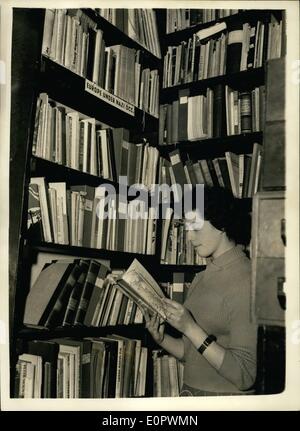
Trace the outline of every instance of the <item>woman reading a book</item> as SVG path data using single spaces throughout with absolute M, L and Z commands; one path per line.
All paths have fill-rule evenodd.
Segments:
M 146 326 L 156 342 L 164 349 L 184 363 L 184 382 L 180 396 L 233 395 L 251 394 L 256 375 L 256 357 L 257 327 L 250 319 L 250 281 L 251 271 L 250 262 L 238 244 L 240 234 L 245 227 L 238 214 L 235 198 L 224 188 L 205 188 L 204 197 L 204 223 L 199 222 L 199 210 L 195 204 L 189 214 L 185 214 L 185 224 L 188 236 L 200 256 L 208 259 L 206 269 L 196 275 L 189 289 L 188 295 L 183 305 L 169 299 L 165 299 L 165 309 L 168 323 L 183 334 L 179 339 L 166 334 L 164 324 L 157 315 L 151 317 L 145 312 Z

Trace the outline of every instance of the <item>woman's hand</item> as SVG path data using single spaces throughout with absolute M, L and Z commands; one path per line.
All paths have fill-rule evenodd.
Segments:
M 194 320 L 188 309 L 181 304 L 175 301 L 165 298 L 164 298 L 166 317 L 167 315 L 167 322 L 172 326 L 184 334 L 188 336 L 188 332 L 192 329 L 195 324 Z
M 154 340 L 157 344 L 161 344 L 164 339 L 164 336 L 165 326 L 162 322 L 157 313 L 151 317 L 150 316 L 147 310 L 143 309 L 142 310 L 142 311 L 146 321 L 146 327 L 152 336 Z

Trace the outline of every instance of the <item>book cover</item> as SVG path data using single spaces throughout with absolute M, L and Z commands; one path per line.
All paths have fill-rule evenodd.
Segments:
M 83 230 L 82 247 L 90 247 L 91 232 L 92 226 L 93 203 L 95 196 L 95 188 L 87 185 L 80 185 L 76 186 L 71 186 L 70 188 L 72 192 L 75 191 L 81 193 L 84 197 L 84 215 Z
M 249 92 L 241 92 L 239 95 L 240 103 L 241 129 L 241 133 L 247 133 L 252 131 L 252 120 L 251 93 Z
M 178 126 L 178 140 L 181 141 L 187 140 L 187 136 L 188 114 L 188 103 L 189 89 L 187 89 L 179 91 L 179 98 L 178 119 L 179 123 Z
M 218 163 L 221 171 L 223 182 L 225 186 L 228 190 L 232 191 L 230 178 L 229 175 L 228 165 L 227 162 L 226 157 L 221 157 L 219 158 L 218 159 Z
M 34 185 L 38 187 L 38 191 L 40 204 L 44 238 L 46 242 L 52 242 L 53 238 L 53 234 L 49 211 L 47 193 L 46 186 L 46 182 L 44 177 L 32 177 L 30 180 L 30 186 Z
M 33 285 L 30 290 L 26 300 L 24 317 L 23 322 L 24 324 L 35 325 L 43 324 L 45 320 L 44 316 L 48 314 L 55 302 L 60 290 L 65 283 L 73 267 L 72 263 L 64 261 L 58 261 L 52 263 L 46 264 Z
M 187 183 L 185 174 L 183 164 L 181 159 L 179 150 L 175 150 L 171 152 L 170 151 L 169 155 L 174 174 L 177 185 L 178 184 L 183 188 L 185 183 Z
M 28 219 L 27 223 L 28 235 L 33 239 L 37 241 L 44 241 L 44 237 L 42 220 L 39 193 L 39 188 L 37 184 L 32 184 L 32 182 L 29 186 L 28 210 Z
M 183 304 L 184 298 L 184 273 L 180 273 L 174 272 L 173 275 L 172 297 L 173 300 L 179 303 Z
M 124 340 L 120 339 L 114 338 L 114 336 L 108 336 L 104 339 L 108 342 L 112 342 L 115 343 L 116 348 L 114 360 L 114 364 L 112 366 L 112 370 L 115 374 L 114 378 L 115 386 L 113 387 L 108 387 L 109 391 L 114 390 L 114 398 L 121 398 L 123 393 L 124 375 L 125 362 L 124 357 L 124 351 L 125 353 L 124 344 Z
M 60 291 L 54 305 L 48 315 L 45 319 L 44 324 L 47 327 L 56 327 L 62 325 L 69 298 L 74 287 L 82 271 L 82 267 L 79 266 L 78 263 L 74 262 L 73 267 L 64 285 Z
M 226 22 L 222 21 L 224 22 L 217 23 L 209 27 L 199 30 L 196 34 L 200 41 L 202 41 L 207 38 L 217 34 L 222 31 L 224 31 L 227 27 Z
M 213 131 L 213 137 L 219 137 L 225 135 L 226 126 L 225 105 L 225 92 L 223 84 L 218 84 L 214 87 L 213 100 L 213 113 L 212 117 Z
M 226 74 L 240 72 L 243 41 L 243 24 L 238 21 L 232 23 L 229 29 L 227 49 Z
M 94 260 L 91 260 L 86 278 L 79 302 L 74 321 L 74 325 L 83 325 L 89 301 L 91 297 L 94 285 L 101 265 L 100 263 Z
M 81 295 L 84 284 L 89 266 L 89 261 L 80 260 L 79 265 L 82 271 L 77 280 L 74 286 L 70 296 L 68 302 L 63 320 L 62 326 L 66 326 L 73 325 L 78 305 Z
M 117 394 L 116 388 L 117 384 L 118 357 L 118 341 L 111 338 L 99 337 L 98 341 L 104 341 L 107 355 L 107 358 L 105 362 L 105 366 L 103 384 L 102 392 L 104 398 L 115 398 Z
M 91 326 L 93 319 L 94 314 L 97 308 L 98 304 L 100 304 L 103 296 L 104 294 L 104 281 L 107 274 L 110 270 L 106 265 L 102 264 L 101 263 L 100 267 L 91 295 L 87 308 L 86 314 L 84 320 L 84 325 L 89 326 Z
M 114 334 L 112 337 L 118 340 L 121 340 L 125 343 L 123 344 L 124 350 L 123 354 L 124 356 L 124 367 L 123 380 L 122 397 L 130 397 L 133 395 L 134 383 L 134 364 L 135 354 L 136 340 L 120 336 Z
M 85 338 L 92 342 L 91 359 L 90 387 L 90 398 L 104 398 L 105 396 L 104 392 L 105 378 L 107 372 L 108 360 L 108 351 L 107 344 L 103 341 L 96 338 L 88 337 L 90 338 Z
M 59 349 L 57 344 L 53 342 L 46 340 L 32 340 L 28 342 L 28 353 L 33 355 L 37 355 L 42 358 L 44 370 L 45 370 L 46 364 L 50 364 L 46 367 L 49 368 L 47 382 L 45 375 L 43 375 L 42 390 L 43 398 L 56 398 L 56 383 L 57 363 L 58 351 Z
M 149 310 L 150 314 L 157 313 L 162 319 L 166 319 L 166 317 L 163 299 L 165 295 L 157 283 L 139 261 L 136 258 L 121 278 L 117 279 L 116 283 L 128 297 L 132 299 L 136 304 Z

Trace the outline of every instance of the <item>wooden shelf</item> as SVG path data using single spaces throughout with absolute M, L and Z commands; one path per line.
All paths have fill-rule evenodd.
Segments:
M 152 130 L 158 127 L 158 119 L 151 115 L 135 107 L 135 117 L 113 106 L 85 91 L 85 79 L 72 71 L 42 55 L 41 64 L 41 72 L 38 87 L 41 92 L 46 92 L 50 98 L 79 112 L 96 119 L 113 127 L 125 127 L 129 129 L 141 131 L 147 131 Z
M 30 177 L 46 177 L 48 182 L 65 182 L 68 186 L 81 185 L 87 185 L 95 188 L 101 185 L 110 185 L 114 187 L 116 195 L 121 192 L 124 193 L 124 189 L 120 189 L 120 183 L 83 172 L 49 160 L 36 156 L 31 156 L 30 165 Z M 124 197 L 129 202 L 135 199 L 139 196 L 141 189 L 132 185 L 125 188 L 126 193 Z M 152 206 L 152 196 L 151 191 L 148 191 L 148 206 Z
M 32 252 L 43 252 L 82 257 L 89 259 L 104 259 L 112 261 L 112 268 L 124 268 L 129 266 L 136 257 L 151 273 L 158 282 L 168 279 L 169 281 L 171 272 L 185 272 L 186 274 L 191 273 L 193 277 L 196 273 L 204 270 L 206 266 L 204 265 L 181 265 L 165 264 L 161 263 L 157 255 L 147 255 L 138 253 L 134 253 L 82 247 L 41 242 L 39 243 L 28 238 L 26 241 L 26 246 L 30 248 Z
M 184 278 L 185 282 L 191 282 L 197 273 L 205 270 L 206 266 L 204 265 L 184 265 L 165 264 L 161 263 L 157 271 L 153 275 L 155 279 L 159 282 L 168 282 L 168 281 L 172 282 L 172 273 L 184 273 Z
M 123 335 L 130 334 L 133 330 L 137 336 L 144 335 L 144 324 L 129 324 L 127 325 L 120 325 L 100 327 L 74 326 L 65 327 L 49 328 L 37 326 L 22 326 L 17 333 L 17 337 L 25 339 L 30 339 L 32 338 L 37 339 L 61 337 L 95 337 L 113 333 L 116 332 Z
M 162 89 L 161 94 L 160 103 L 168 103 L 179 98 L 178 97 L 179 91 L 188 88 L 191 96 L 199 94 L 209 87 L 213 87 L 220 83 L 226 85 L 228 85 L 235 89 L 242 90 L 252 89 L 255 86 L 259 86 L 264 85 L 265 79 L 265 67 L 259 67 L 239 72 L 217 76 L 201 80 L 165 88 Z
M 85 184 L 94 187 L 96 187 L 104 183 L 107 183 L 113 185 L 118 189 L 118 183 L 110 180 L 83 172 L 66 166 L 37 156 L 31 156 L 31 175 L 38 176 L 45 176 L 48 180 L 51 179 L 51 181 L 63 181 L 71 185 Z
M 113 261 L 113 268 L 123 268 L 129 266 L 136 257 L 146 267 L 152 267 L 158 264 L 158 258 L 154 255 L 147 255 L 139 253 L 135 253 L 100 249 L 58 244 L 43 242 L 36 242 L 27 237 L 26 242 L 26 246 L 30 247 L 34 251 L 41 252 L 54 253 L 58 254 L 83 257 L 89 259 L 104 259 Z
M 169 153 L 177 149 L 185 153 L 189 153 L 190 158 L 195 159 L 198 157 L 205 158 L 210 158 L 219 157 L 225 154 L 225 151 L 231 151 L 238 154 L 247 153 L 252 153 L 253 144 L 256 142 L 261 144 L 263 139 L 263 132 L 253 132 L 238 135 L 234 135 L 215 138 L 206 139 L 191 141 L 182 141 L 176 144 L 162 145 L 159 148 L 161 155 L 168 156 Z

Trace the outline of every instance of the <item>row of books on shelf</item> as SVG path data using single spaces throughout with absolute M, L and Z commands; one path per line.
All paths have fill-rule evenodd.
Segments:
M 110 129 L 106 129 L 100 130 L 100 123 L 95 120 L 49 99 L 47 93 L 41 93 L 37 100 L 32 151 L 33 155 L 94 175 L 113 180 L 112 163 L 111 156 Z
M 192 243 L 188 239 L 186 230 L 183 223 L 179 220 L 174 218 L 174 209 L 168 208 L 166 215 L 162 222 L 161 256 L 160 257 L 162 264 L 178 265 L 182 265 L 186 264 L 191 265 L 206 265 L 206 259 L 199 256 L 196 251 Z
M 265 110 L 265 86 L 256 87 L 251 91 L 237 91 L 226 85 L 225 90 L 226 124 L 226 129 L 228 137 L 229 136 L 243 133 L 256 132 L 263 130 Z
M 66 183 L 60 182 L 46 184 L 44 177 L 32 177 L 29 189 L 28 220 L 28 237 L 35 242 L 44 241 L 50 243 L 116 251 L 123 251 L 143 254 L 154 255 L 156 251 L 158 227 L 156 209 L 146 205 L 144 201 L 135 199 L 126 205 L 116 195 L 105 199 L 105 188 L 100 186 L 96 188 L 87 185 L 66 187 Z M 168 225 L 169 230 L 162 238 L 162 251 L 161 258 L 164 263 L 175 264 L 203 265 L 203 261 L 195 253 L 194 247 L 187 237 L 184 230 L 180 229 L 181 234 L 173 235 L 173 229 L 177 230 L 178 221 L 174 220 L 174 224 Z M 172 166 L 164 168 L 166 179 L 170 181 L 170 172 L 174 176 Z M 162 191 L 162 199 L 170 198 L 166 190 Z M 197 173 L 201 169 L 200 164 L 195 163 L 191 168 L 198 167 Z M 175 167 L 177 176 L 179 167 Z M 165 243 L 170 242 L 169 246 Z
M 19 354 L 16 367 L 14 396 L 20 398 L 102 398 L 142 396 L 146 395 L 146 377 L 150 355 L 147 348 L 142 346 L 141 340 L 112 335 L 103 337 L 77 339 L 67 338 L 55 338 L 48 340 L 20 341 L 18 345 Z M 143 309 L 147 308 L 150 313 L 158 313 L 165 320 L 165 312 L 162 300 L 166 294 L 178 301 L 183 302 L 188 290 L 183 273 L 174 275 L 173 283 L 165 283 L 161 288 L 146 269 L 135 259 L 126 272 L 119 270 L 110 273 L 109 267 L 105 263 L 95 260 L 73 259 L 62 259 L 46 263 L 29 290 L 25 306 L 24 321 L 26 325 L 51 327 L 87 324 L 91 323 L 95 316 L 100 316 L 99 310 L 105 308 L 105 315 L 111 316 L 118 307 L 117 315 L 125 316 L 128 305 L 122 306 L 124 297 Z M 168 359 L 158 351 L 153 351 L 153 392 L 155 396 L 177 396 L 182 383 L 182 367 L 173 359 Z M 117 298 L 119 291 L 121 300 Z
M 89 47 L 89 32 L 95 25 L 87 16 L 77 9 L 45 9 L 44 28 L 42 46 L 42 54 L 63 65 L 81 76 L 85 76 L 87 72 L 87 62 Z M 91 55 L 95 55 L 90 51 L 90 64 L 92 60 Z
M 157 23 L 156 14 L 153 9 L 120 9 L 116 8 L 112 9 L 108 8 L 104 8 L 100 9 L 95 9 L 97 13 L 131 38 L 139 43 L 159 58 L 161 57 L 160 44 L 159 44 Z
M 238 134 L 256 132 L 262 130 L 264 122 L 264 108 L 265 104 L 264 97 L 265 91 L 264 86 L 257 87 L 250 91 L 242 91 L 234 90 L 227 85 L 218 84 L 213 88 L 207 88 L 206 93 L 189 97 L 189 89 L 179 91 L 179 99 L 172 102 L 160 105 L 159 126 L 159 145 L 166 145 L 173 144 L 181 141 L 205 139 L 216 137 L 237 135 Z
M 148 349 L 142 345 L 141 340 L 127 338 L 116 335 L 110 335 L 104 337 L 76 339 L 70 338 L 58 338 L 47 340 L 36 340 L 28 341 L 27 345 L 23 347 L 23 353 L 18 356 L 16 368 L 14 397 L 19 398 L 116 398 L 145 396 L 146 390 L 146 376 L 148 363 L 151 359 Z
M 237 9 L 166 9 L 166 33 L 170 33 L 182 30 L 193 26 L 199 24 L 207 23 L 211 21 L 217 20 L 232 15 L 236 14 L 240 11 Z
M 182 41 L 178 46 L 168 46 L 167 52 L 164 58 L 163 88 L 173 87 L 172 86 L 184 84 L 217 76 L 224 75 L 226 70 L 225 57 L 225 49 L 227 41 L 226 35 L 222 34 L 218 39 L 210 39 L 208 42 L 201 44 L 195 33 L 188 41 Z
M 142 65 L 142 56 L 141 51 L 121 45 L 106 46 L 103 31 L 96 27 L 95 23 L 80 10 L 72 9 L 46 9 L 42 50 L 42 54 L 62 65 L 111 93 L 149 113 L 154 116 L 158 116 L 159 77 L 157 69 L 152 70 Z
M 162 168 L 164 161 L 160 156 L 157 148 L 150 146 L 147 142 L 135 143 L 129 142 L 129 131 L 122 128 L 110 128 L 95 120 L 49 99 L 45 92 L 38 97 L 32 151 L 34 155 L 59 164 L 106 179 L 117 182 L 120 176 L 127 176 L 127 185 L 142 184 L 149 188 L 157 182 L 162 183 Z M 206 136 L 218 136 L 218 132 L 225 126 L 229 136 L 259 130 L 263 124 L 264 108 L 264 86 L 258 87 L 251 92 L 243 92 L 239 93 L 226 86 L 221 86 L 215 89 L 215 99 L 212 103 L 212 90 L 208 89 L 206 98 L 202 95 L 187 98 L 187 103 L 181 103 L 177 100 L 170 104 L 161 106 L 159 137 L 160 144 L 174 143 L 186 139 L 194 139 L 198 134 L 203 136 L 203 129 L 208 128 Z M 226 103 L 225 107 L 217 102 L 223 100 L 216 95 L 223 90 Z M 221 110 L 227 118 L 222 120 L 217 114 Z M 208 115 L 202 115 L 202 121 L 195 117 L 199 112 Z M 180 98 L 185 102 L 184 96 Z M 209 115 L 207 108 L 209 104 Z
M 52 182 L 46 183 L 45 177 L 32 177 L 29 187 L 28 218 L 28 235 L 32 240 L 73 246 L 151 254 L 155 254 L 158 228 L 157 219 L 157 209 L 141 199 L 125 202 L 117 195 L 106 196 L 106 187 L 102 186 L 94 187 L 86 185 L 69 186 L 64 182 Z M 168 210 L 173 211 L 170 207 L 170 192 L 173 191 L 176 199 L 176 184 L 180 186 L 202 184 L 209 186 L 219 186 L 228 188 L 236 198 L 252 197 L 258 188 L 261 159 L 261 144 L 254 143 L 252 154 L 236 154 L 232 152 L 226 152 L 224 157 L 195 161 L 187 160 L 182 162 L 179 149 L 170 153 L 170 161 L 165 160 L 161 168 L 161 182 L 170 187 L 161 189 L 161 201 L 168 204 Z M 165 263 L 198 264 L 193 248 L 183 229 L 181 234 L 175 236 L 171 249 L 167 246 L 170 256 L 166 251 L 160 256 Z M 162 250 L 166 247 L 166 241 L 168 237 L 163 235 Z M 174 221 L 176 229 L 181 232 L 180 222 Z M 168 230 L 165 235 L 170 235 Z
M 240 23 L 238 29 L 236 25 L 231 31 L 230 27 L 220 35 L 217 34 L 227 28 L 226 24 L 216 26 L 217 32 L 216 37 L 203 42 L 198 36 L 204 37 L 210 29 L 205 29 L 195 34 L 186 41 L 182 41 L 177 46 L 169 46 L 164 57 L 163 88 L 188 83 L 231 73 L 234 73 L 255 68 L 262 67 L 265 61 L 282 56 L 282 19 L 279 23 L 272 14 L 271 21 L 267 24 L 259 20 L 253 25 L 249 23 Z
M 81 325 L 98 327 L 103 326 L 114 326 L 118 324 L 126 325 L 134 323 L 142 323 L 143 319 L 141 312 L 133 301 L 124 296 L 112 281 L 112 277 L 107 277 L 111 270 L 106 265 L 96 260 L 78 259 L 61 259 L 46 263 L 34 282 L 27 297 L 24 316 L 24 325 L 34 325 L 52 328 L 59 327 L 79 326 Z M 112 276 L 116 278 L 121 273 L 114 270 Z
M 161 350 L 152 350 L 153 368 L 153 397 L 174 397 L 179 396 L 180 392 L 183 382 L 183 373 L 184 367 L 183 363 L 174 357 Z
M 32 154 L 50 161 L 93 175 L 117 182 L 120 176 L 126 176 L 129 184 L 142 183 L 148 186 L 155 183 L 159 159 L 159 151 L 145 142 L 137 144 L 129 142 L 129 131 L 122 128 L 111 128 L 93 118 L 88 117 L 50 99 L 46 93 L 41 93 L 37 100 L 32 150 Z
M 41 271 L 32 282 L 26 301 L 23 322 L 24 324 L 49 328 L 77 326 L 96 327 L 136 324 L 143 323 L 143 314 L 140 307 L 149 304 L 149 298 L 145 297 L 144 284 L 141 292 L 140 285 L 135 282 L 140 275 L 134 277 L 132 286 L 132 278 L 128 277 L 128 273 L 142 273 L 144 279 L 148 276 L 147 272 L 137 260 L 126 270 L 111 270 L 105 261 L 82 259 L 58 259 L 45 263 Z M 174 273 L 172 282 L 163 283 L 157 289 L 161 296 L 165 295 L 182 304 L 187 296 L 189 284 L 184 279 L 184 273 Z M 151 279 L 150 289 L 157 283 Z
M 47 184 L 44 177 L 32 177 L 29 187 L 28 218 L 28 236 L 35 241 L 39 241 L 83 247 L 151 254 L 155 253 L 157 221 L 155 207 L 148 207 L 148 203 L 142 200 L 136 199 L 127 203 L 120 199 L 119 195 L 112 194 L 106 197 L 106 187 L 94 187 L 85 185 L 67 186 L 65 182 L 51 182 Z
M 183 364 L 174 357 L 161 350 L 152 350 L 152 357 L 148 348 L 142 345 L 141 340 L 122 337 L 113 334 L 103 337 L 88 337 L 80 340 L 68 338 L 29 341 L 24 348 L 25 352 L 19 355 L 16 366 L 14 398 L 34 398 L 38 399 L 57 398 L 71 399 L 78 398 L 117 398 L 144 397 L 147 392 L 155 397 L 172 397 L 179 396 L 183 381 Z M 146 378 L 151 359 L 153 372 L 151 380 Z
M 184 184 L 190 184 L 194 186 L 197 184 L 203 184 L 207 186 L 221 186 L 229 189 L 235 197 L 240 198 L 252 197 L 257 191 L 260 173 L 262 146 L 254 142 L 252 154 L 238 154 L 228 151 L 225 152 L 225 156 L 212 159 L 204 159 L 193 161 L 189 159 L 183 162 L 179 150 L 175 150 L 170 153 L 170 162 L 172 169 L 168 171 L 168 164 L 162 168 L 162 176 L 163 180 L 171 184 L 175 183 L 179 184 L 183 187 Z

